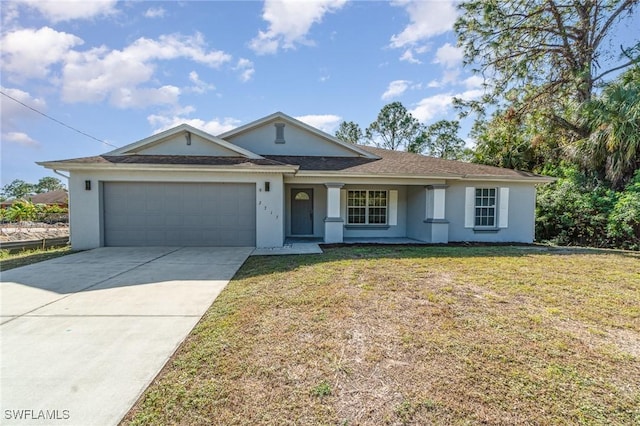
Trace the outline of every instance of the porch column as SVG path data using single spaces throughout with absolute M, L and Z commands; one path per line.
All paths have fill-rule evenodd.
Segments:
M 327 243 L 342 243 L 343 241 L 344 220 L 341 216 L 340 191 L 344 184 L 340 183 L 326 183 L 325 186 L 327 189 L 327 215 L 324 221 L 325 225 L 324 242 Z
M 427 224 L 432 243 L 448 243 L 448 236 L 449 222 L 446 218 L 445 213 L 446 189 L 449 185 L 439 184 L 426 186 L 426 216 L 424 222 Z

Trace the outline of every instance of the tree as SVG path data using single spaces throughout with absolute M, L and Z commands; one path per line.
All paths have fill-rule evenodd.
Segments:
M 376 121 L 372 122 L 366 130 L 366 134 L 367 138 L 380 147 L 392 150 L 397 150 L 405 147 L 416 140 L 421 135 L 421 127 L 417 119 L 412 116 L 400 102 L 394 102 L 384 106 L 378 114 Z
M 35 192 L 38 193 L 48 192 L 57 190 L 61 190 L 65 189 L 65 186 L 60 179 L 53 177 L 42 177 L 35 186 Z
M 441 120 L 426 127 L 421 136 L 413 143 L 408 146 L 408 152 L 425 153 L 428 155 L 441 158 L 455 160 L 462 158 L 464 151 L 465 141 L 458 136 L 460 126 L 458 121 Z
M 19 179 L 16 179 L 2 188 L 2 193 L 5 197 L 18 199 L 35 192 L 35 185 L 31 184 Z
M 455 25 L 459 43 L 464 51 L 464 64 L 480 64 L 474 71 L 483 75 L 489 91 L 481 101 L 465 102 L 458 99 L 458 104 L 471 107 L 482 114 L 488 103 L 499 104 L 498 108 L 504 111 L 510 105 L 518 115 L 542 111 L 549 120 L 571 133 L 573 140 L 589 137 L 590 130 L 567 112 L 568 102 L 580 105 L 591 100 L 595 88 L 614 72 L 639 62 L 640 45 L 621 47 L 621 53 L 616 55 L 606 50 L 612 30 L 619 21 L 632 14 L 639 0 L 581 0 L 560 3 L 555 0 L 537 1 L 517 0 L 510 2 L 473 0 L 460 3 L 461 14 Z
M 605 87 L 601 95 L 582 105 L 581 114 L 583 125 L 589 129 L 590 133 L 589 137 L 580 141 L 576 154 L 580 162 L 585 167 L 603 171 L 605 178 L 612 182 L 613 186 L 620 189 L 630 181 L 635 172 L 640 166 L 640 66 L 626 72 L 618 79 Z
M 357 123 L 350 121 L 342 121 L 338 129 L 335 133 L 336 138 L 349 143 L 357 144 L 361 141 L 363 137 L 363 133 L 361 129 Z

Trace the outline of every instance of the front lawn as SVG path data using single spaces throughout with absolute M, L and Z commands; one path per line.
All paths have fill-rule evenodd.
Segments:
M 324 255 L 250 257 L 126 418 L 124 424 L 297 424 L 304 425 L 329 424 L 640 424 L 640 255 L 631 253 L 581 252 L 514 247 L 371 247 L 329 248 Z

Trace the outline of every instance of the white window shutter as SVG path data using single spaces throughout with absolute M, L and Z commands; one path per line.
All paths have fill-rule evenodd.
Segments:
M 465 198 L 465 228 L 473 228 L 475 221 L 475 187 L 466 187 Z
M 389 190 L 389 208 L 388 221 L 390 226 L 397 226 L 398 194 L 398 190 Z
M 508 228 L 508 217 L 509 195 L 509 188 L 503 187 L 499 189 L 499 196 L 498 203 L 499 201 L 498 222 L 498 228 Z
M 345 189 L 341 189 L 340 192 L 340 207 L 341 217 L 346 224 L 347 218 L 347 192 Z

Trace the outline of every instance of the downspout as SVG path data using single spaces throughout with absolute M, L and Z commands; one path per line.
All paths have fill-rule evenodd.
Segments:
M 57 170 L 56 169 L 52 169 L 54 173 L 63 177 L 67 179 L 67 180 L 71 177 L 66 175 L 65 175 Z
M 71 210 L 70 208 L 71 204 L 71 200 L 69 196 L 68 195 L 67 214 L 68 218 L 69 234 L 69 244 L 71 241 Z M 69 188 L 69 182 L 70 176 L 68 176 L 62 173 L 55 169 L 52 169 L 54 173 L 67 179 L 67 188 Z

